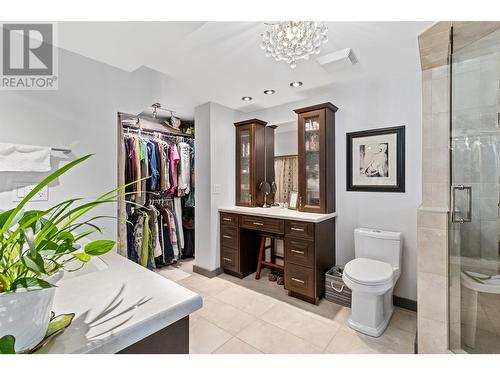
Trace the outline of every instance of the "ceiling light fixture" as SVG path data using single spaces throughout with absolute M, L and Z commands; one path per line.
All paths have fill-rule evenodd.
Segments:
M 295 88 L 298 87 L 302 86 L 303 84 L 303 82 L 299 81 L 293 81 L 295 82 L 291 82 L 290 85 L 290 86 Z
M 270 89 L 266 89 L 268 90 L 264 90 L 264 94 L 267 95 L 271 95 L 275 93 L 277 91 Z
M 307 60 L 311 54 L 319 54 L 321 44 L 328 42 L 328 30 L 324 22 L 304 21 L 284 21 L 282 22 L 266 24 L 266 30 L 262 35 L 262 40 L 261 47 L 265 52 L 266 56 L 270 56 L 274 57 L 276 61 L 286 61 L 293 70 L 296 66 L 298 60 Z
M 241 100 L 246 101 L 251 101 L 253 98 L 249 96 L 245 96 L 241 98 Z

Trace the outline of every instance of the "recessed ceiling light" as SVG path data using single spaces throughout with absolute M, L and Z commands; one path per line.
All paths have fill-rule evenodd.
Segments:
M 303 82 L 299 81 L 293 81 L 295 82 L 291 82 L 290 85 L 292 87 L 299 87 L 303 85 Z
M 245 96 L 241 98 L 241 100 L 246 101 L 251 101 L 253 98 L 249 96 Z
M 268 89 L 264 91 L 264 94 L 269 95 L 271 95 L 275 93 L 277 91 L 270 89 Z

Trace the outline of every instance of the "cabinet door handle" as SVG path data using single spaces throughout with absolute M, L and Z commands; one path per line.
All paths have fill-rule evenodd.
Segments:
M 230 218 L 225 218 L 224 216 L 223 221 L 231 222 L 233 220 Z
M 306 229 L 302 228 L 291 227 L 291 230 L 294 231 L 304 232 L 305 230 Z
M 265 224 L 258 222 L 253 222 L 253 225 L 263 226 Z
M 227 261 L 228 262 L 232 262 L 232 259 L 224 257 L 223 260 Z
M 299 283 L 304 284 L 305 282 L 305 281 L 300 279 L 294 278 L 292 276 L 291 280 Z
M 223 238 L 230 239 L 232 239 L 232 236 L 224 235 L 223 234 Z
M 305 254 L 305 252 L 303 251 L 301 251 L 293 249 L 292 248 L 291 252 L 299 254 Z

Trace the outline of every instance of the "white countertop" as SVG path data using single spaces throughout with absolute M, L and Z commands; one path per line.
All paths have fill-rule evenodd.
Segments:
M 219 208 L 219 212 L 224 212 L 240 214 L 251 215 L 274 218 L 283 219 L 304 221 L 318 223 L 337 216 L 337 213 L 321 214 L 302 212 L 285 208 L 279 207 L 261 208 L 263 207 L 251 207 L 231 206 L 229 207 L 223 207 Z
M 64 313 L 76 313 L 75 318 L 67 330 L 39 351 L 43 353 L 115 353 L 170 325 L 194 312 L 202 307 L 202 298 L 189 290 L 115 253 L 109 253 L 101 257 L 103 266 L 90 266 L 88 272 L 74 277 L 65 278 L 60 282 L 55 297 L 53 309 L 56 315 Z

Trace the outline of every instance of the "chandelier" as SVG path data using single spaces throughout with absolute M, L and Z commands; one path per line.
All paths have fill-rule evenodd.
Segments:
M 287 62 L 292 69 L 296 67 L 297 61 L 302 59 L 307 60 L 311 54 L 319 54 L 321 44 L 328 42 L 328 30 L 326 26 L 323 22 L 306 21 L 284 21 L 271 24 L 266 24 L 266 30 L 262 36 L 261 48 L 265 51 L 266 56 L 272 56 L 277 61 L 283 60 Z

